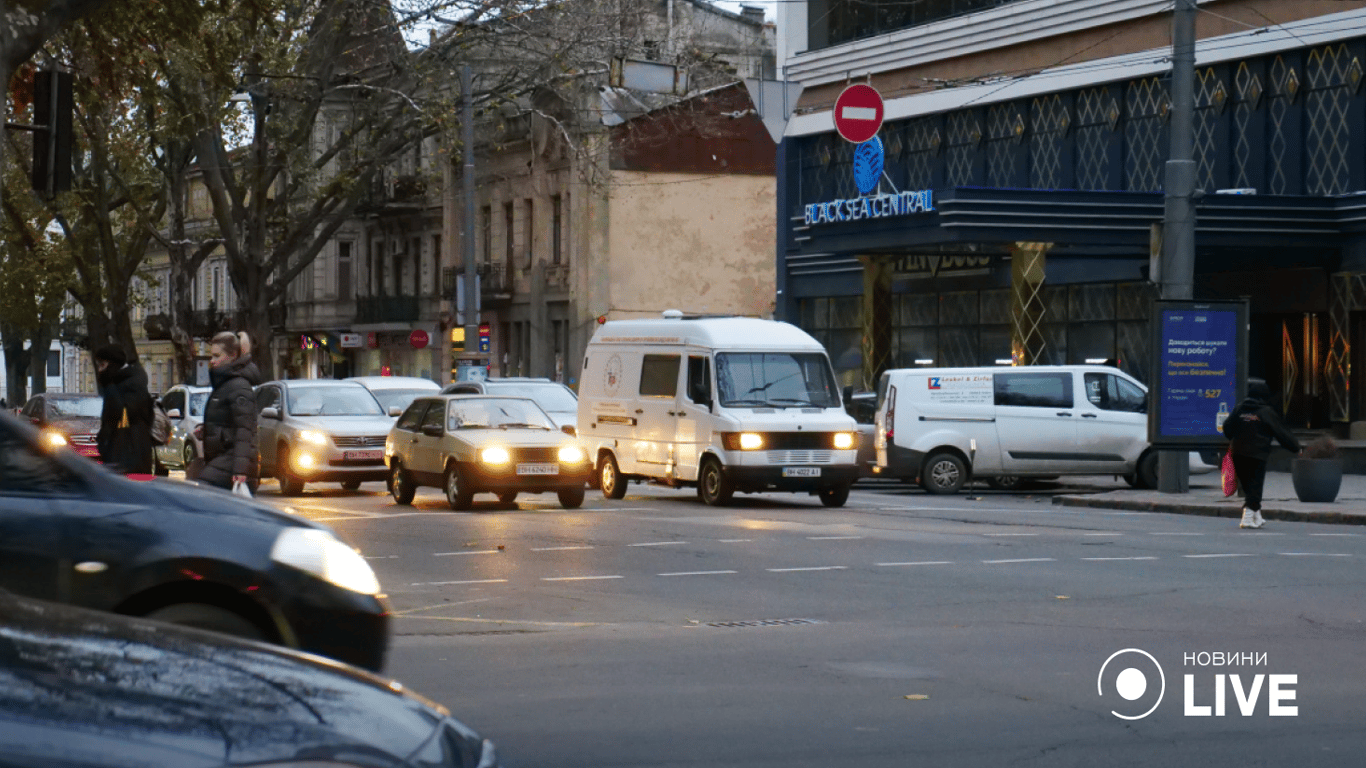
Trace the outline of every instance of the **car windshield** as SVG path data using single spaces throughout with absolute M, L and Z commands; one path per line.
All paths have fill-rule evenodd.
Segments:
M 288 391 L 288 404 L 290 414 L 297 416 L 347 416 L 378 415 L 382 413 L 378 403 L 368 390 L 356 384 L 356 387 L 290 387 Z
M 382 389 L 371 392 L 379 402 L 383 412 L 388 413 L 392 407 L 397 406 L 402 410 L 407 408 L 417 396 L 433 393 L 431 389 Z
M 546 383 L 534 384 L 528 383 L 494 384 L 485 384 L 489 394 L 504 396 L 531 398 L 545 411 L 566 412 L 577 411 L 577 399 L 573 392 L 563 385 L 556 383 Z
M 448 430 L 458 430 L 523 427 L 554 430 L 553 422 L 536 403 L 528 399 L 512 398 L 479 398 L 453 401 L 448 413 Z
M 47 402 L 52 419 L 69 418 L 100 418 L 103 402 L 102 398 L 95 397 L 51 399 Z
M 206 403 L 209 396 L 208 392 L 194 393 L 190 395 L 190 414 L 196 416 L 202 415 Z
M 724 407 L 762 406 L 785 407 L 796 406 L 839 407 L 841 403 L 826 357 L 820 353 L 722 353 L 716 355 L 716 375 L 720 402 Z

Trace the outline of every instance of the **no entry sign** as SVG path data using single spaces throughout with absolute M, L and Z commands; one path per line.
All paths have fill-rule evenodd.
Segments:
M 875 136 L 883 121 L 884 105 L 882 98 L 878 91 L 871 86 L 864 84 L 855 84 L 847 87 L 837 98 L 834 108 L 834 123 L 837 131 L 846 140 L 856 144 L 864 142 Z

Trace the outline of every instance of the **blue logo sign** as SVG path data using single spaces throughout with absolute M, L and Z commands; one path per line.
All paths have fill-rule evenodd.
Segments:
M 872 193 L 877 188 L 884 169 L 884 151 L 882 143 L 878 137 L 874 136 L 870 139 L 857 145 L 854 152 L 853 165 L 855 181 L 860 194 L 865 195 Z

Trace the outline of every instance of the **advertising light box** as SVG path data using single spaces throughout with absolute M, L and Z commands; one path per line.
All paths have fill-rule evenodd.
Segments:
M 1244 302 L 1157 301 L 1152 323 L 1154 367 L 1149 394 L 1150 403 L 1149 440 L 1154 445 L 1171 447 L 1225 445 L 1221 430 L 1222 421 L 1241 399 L 1246 378 L 1247 306 Z

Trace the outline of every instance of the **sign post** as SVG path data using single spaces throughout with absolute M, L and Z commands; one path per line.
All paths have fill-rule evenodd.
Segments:
M 870 85 L 862 84 L 855 84 L 847 87 L 837 98 L 834 108 L 834 122 L 837 132 L 846 140 L 856 144 L 860 144 L 873 138 L 881 127 L 884 115 L 884 104 L 880 93 Z
M 1156 301 L 1152 325 L 1154 358 L 1150 392 L 1149 442 L 1156 447 L 1189 449 L 1223 445 L 1222 421 L 1243 397 L 1247 378 L 1248 305 L 1245 301 L 1202 302 L 1198 301 Z

